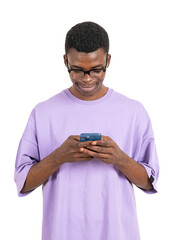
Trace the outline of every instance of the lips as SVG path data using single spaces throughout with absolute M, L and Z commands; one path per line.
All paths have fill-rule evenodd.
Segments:
M 90 88 L 94 86 L 95 85 L 92 85 L 88 86 L 80 86 L 83 88 Z
M 91 91 L 95 88 L 95 85 L 79 85 L 82 90 L 86 92 L 90 92 Z

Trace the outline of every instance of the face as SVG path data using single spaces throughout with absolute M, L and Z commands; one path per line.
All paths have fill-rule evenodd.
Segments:
M 86 74 L 80 78 L 74 78 L 75 71 L 71 71 L 70 76 L 71 80 L 73 84 L 70 88 L 71 93 L 77 97 L 83 100 L 94 100 L 99 98 L 103 96 L 107 92 L 107 88 L 103 85 L 103 82 L 105 77 L 105 73 L 106 72 L 102 71 L 99 72 L 100 69 L 105 67 L 106 63 L 106 55 L 107 55 L 102 48 L 90 53 L 79 52 L 75 49 L 71 47 L 68 54 L 64 56 L 64 60 L 66 67 L 70 69 L 88 71 L 93 70 L 95 71 L 92 72 L 97 73 L 90 76 L 88 73 L 84 73 Z M 107 63 L 107 67 L 109 66 L 110 62 L 111 55 L 108 55 Z M 67 58 L 68 60 L 68 66 L 67 63 Z

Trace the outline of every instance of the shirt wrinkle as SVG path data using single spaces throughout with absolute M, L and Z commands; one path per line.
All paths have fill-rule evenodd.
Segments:
M 99 133 L 103 135 L 111 137 L 116 144 L 128 155 L 144 166 L 148 174 L 153 174 L 154 179 L 153 184 L 157 182 L 159 169 L 158 160 L 155 149 L 155 143 L 149 117 L 143 106 L 137 101 L 128 98 L 112 89 L 108 88 L 107 93 L 102 97 L 96 100 L 90 101 L 85 101 L 77 98 L 67 89 L 66 89 L 47 100 L 40 103 L 32 110 L 19 146 L 16 158 L 15 179 L 17 186 L 18 196 L 24 196 L 34 191 L 23 194 L 19 192 L 25 181 L 28 172 L 31 165 L 35 163 L 35 158 L 43 159 L 50 154 L 59 146 L 71 135 L 79 135 L 86 132 Z M 95 158 L 89 161 L 64 162 L 55 173 L 51 175 L 42 187 L 43 197 L 42 240 L 82 240 L 86 239 L 95 240 L 129 240 L 140 240 L 139 228 L 138 224 L 134 191 L 133 185 L 117 167 L 115 164 L 107 164 L 99 159 Z M 154 193 L 156 192 L 153 188 L 149 193 Z
M 37 144 L 32 142 L 33 141 L 30 141 L 24 138 L 21 139 L 25 141 L 26 141 L 34 145 L 38 148 Z

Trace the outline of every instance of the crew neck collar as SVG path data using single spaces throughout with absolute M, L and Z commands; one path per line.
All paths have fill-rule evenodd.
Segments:
M 111 96 L 113 89 L 112 89 L 108 87 L 108 89 L 105 95 L 100 98 L 95 100 L 91 100 L 89 101 L 80 99 L 75 96 L 70 92 L 69 88 L 68 88 L 64 90 L 66 94 L 71 100 L 80 104 L 87 105 L 93 105 L 101 103 L 105 101 Z

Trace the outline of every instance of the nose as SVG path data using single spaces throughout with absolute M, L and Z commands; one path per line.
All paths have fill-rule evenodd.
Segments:
M 90 82 L 92 79 L 92 77 L 87 73 L 86 72 L 82 79 L 83 82 Z

